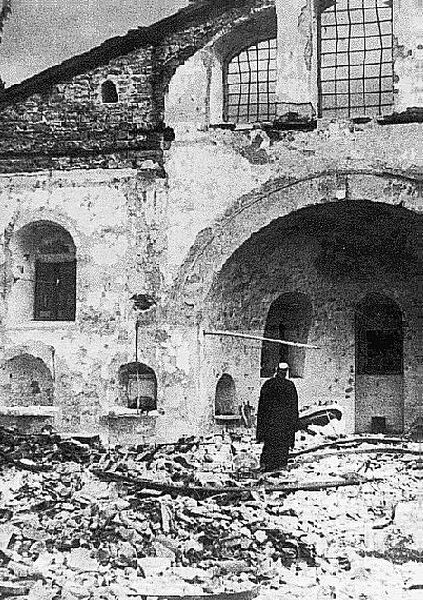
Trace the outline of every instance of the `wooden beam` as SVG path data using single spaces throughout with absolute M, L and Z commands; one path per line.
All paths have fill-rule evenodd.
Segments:
M 309 349 L 321 349 L 319 346 L 282 340 L 253 335 L 249 334 L 245 334 L 236 332 L 215 330 L 217 331 L 203 331 L 204 336 L 219 336 L 234 337 L 238 338 L 269 342 L 284 345 L 297 347 Z

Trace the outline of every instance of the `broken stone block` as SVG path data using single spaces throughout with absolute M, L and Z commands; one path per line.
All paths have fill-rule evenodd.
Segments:
M 141 569 L 145 577 L 149 577 L 159 575 L 170 569 L 172 565 L 172 561 L 170 558 L 160 557 L 147 557 L 145 558 L 141 558 L 137 560 L 137 564 Z
M 9 596 L 25 596 L 29 592 L 30 588 L 30 584 L 26 583 L 17 582 L 17 583 L 10 581 L 0 581 L 0 596 L 1 598 Z
M 36 583 L 30 590 L 27 596 L 26 595 L 26 600 L 53 600 L 57 592 L 51 585 L 40 582 L 36 582 Z
M 13 537 L 19 534 L 19 529 L 14 526 L 9 524 L 0 525 L 0 552 L 8 548 L 11 541 Z
M 93 571 L 97 571 L 99 567 L 98 561 L 92 558 L 90 550 L 85 548 L 73 548 L 67 558 L 67 566 L 71 569 L 79 573 Z
M 137 556 L 136 549 L 128 542 L 123 541 L 119 541 L 117 547 L 117 557 L 118 563 L 122 566 L 132 566 L 136 560 Z

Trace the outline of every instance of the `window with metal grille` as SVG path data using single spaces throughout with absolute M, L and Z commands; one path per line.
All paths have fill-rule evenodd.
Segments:
M 320 116 L 329 117 L 343 117 L 374 116 L 392 113 L 393 101 L 393 35 L 392 0 L 321 0 L 319 15 L 319 94 Z
M 275 96 L 276 80 L 276 52 L 277 42 L 275 38 L 265 40 L 248 47 L 235 56 L 227 63 L 225 71 L 225 120 L 230 122 L 241 123 L 272 121 L 276 118 L 276 100 Z

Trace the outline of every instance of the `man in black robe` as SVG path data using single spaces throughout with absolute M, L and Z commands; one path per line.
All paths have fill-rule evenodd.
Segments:
M 289 367 L 288 363 L 279 363 L 275 376 L 264 383 L 261 389 L 257 417 L 257 441 L 264 443 L 263 449 L 260 461 L 261 466 L 264 471 L 275 471 L 285 468 L 287 464 L 289 448 L 294 446 L 295 440 L 295 435 L 298 425 L 298 396 L 294 383 L 286 378 Z

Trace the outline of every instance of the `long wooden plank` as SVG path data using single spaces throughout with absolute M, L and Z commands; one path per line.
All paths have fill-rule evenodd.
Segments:
M 240 495 L 238 494 L 264 491 L 269 493 L 272 492 L 278 492 L 293 493 L 300 490 L 311 491 L 355 485 L 359 485 L 364 483 L 380 481 L 380 478 L 335 479 L 327 481 L 303 483 L 290 483 L 271 486 L 267 485 L 255 486 L 194 486 L 178 485 L 152 481 L 108 471 L 103 471 L 99 469 L 93 469 L 92 472 L 101 479 L 108 481 L 116 481 L 125 483 L 141 489 L 149 490 L 161 491 L 165 493 L 189 496 L 206 497 L 225 493 Z
M 258 596 L 260 591 L 259 587 L 254 588 L 254 589 L 241 592 L 230 592 L 214 594 L 210 594 L 182 595 L 171 595 L 164 593 L 158 593 L 150 594 L 152 593 L 140 594 L 148 599 L 151 598 L 159 598 L 165 600 L 252 600 Z
M 318 346 L 312 345 L 271 338 L 236 332 L 228 331 L 214 330 L 216 331 L 203 331 L 204 336 L 214 336 L 233 337 L 245 339 L 249 339 L 258 341 L 262 341 L 284 345 L 297 347 L 311 349 L 322 349 Z
M 353 444 L 359 445 L 364 443 L 377 444 L 399 444 L 407 442 L 403 439 L 399 438 L 392 438 L 384 437 L 386 438 L 370 437 L 354 437 L 350 438 L 345 438 L 330 442 L 326 442 L 318 445 L 306 448 L 305 449 L 290 453 L 290 458 L 294 458 L 306 454 L 328 448 L 335 448 L 338 446 Z

